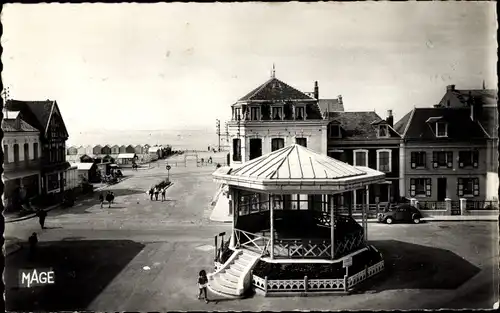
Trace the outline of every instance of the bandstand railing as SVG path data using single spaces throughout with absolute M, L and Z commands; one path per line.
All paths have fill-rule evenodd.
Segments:
M 275 257 L 300 258 L 331 258 L 331 241 L 326 239 L 275 239 L 274 249 Z
M 269 250 L 269 246 L 271 241 L 270 238 L 238 229 L 234 229 L 234 231 L 236 242 L 236 246 L 239 247 L 245 248 L 263 255 L 267 254 Z

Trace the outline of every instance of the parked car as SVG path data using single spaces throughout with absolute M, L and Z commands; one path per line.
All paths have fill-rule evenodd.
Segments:
M 415 207 L 408 204 L 403 204 L 393 208 L 389 208 L 378 214 L 378 221 L 384 223 L 391 224 L 395 222 L 412 222 L 416 224 L 420 223 L 423 216 L 419 210 Z

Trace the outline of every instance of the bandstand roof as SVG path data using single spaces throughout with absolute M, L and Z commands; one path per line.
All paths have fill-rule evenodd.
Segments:
M 297 193 L 320 194 L 326 191 L 336 193 L 357 189 L 367 185 L 385 181 L 385 174 L 367 167 L 356 167 L 313 151 L 300 145 L 296 144 L 280 149 L 252 160 L 235 169 L 222 168 L 212 174 L 216 181 L 245 189 L 263 190 L 276 193 Z

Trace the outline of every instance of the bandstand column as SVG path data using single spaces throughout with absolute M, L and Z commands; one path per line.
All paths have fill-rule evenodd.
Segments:
M 329 199 L 330 213 L 331 233 L 331 258 L 334 259 L 335 259 L 335 236 L 334 238 L 335 222 L 334 224 L 335 219 L 334 212 L 335 212 L 334 207 L 334 202 L 330 200 L 331 198 L 332 197 L 328 197 Z
M 369 210 L 369 185 L 367 185 L 365 186 L 366 194 L 366 201 L 365 224 L 365 229 L 364 233 L 365 241 L 369 240 L 368 239 L 368 234 L 367 236 L 368 228 L 368 223 L 367 219 Z
M 272 196 L 273 198 L 270 202 L 271 202 L 270 209 L 270 252 L 270 258 L 273 259 L 274 259 L 274 213 L 273 215 L 274 207 L 274 198 L 273 195 L 269 195 L 271 199 Z
M 234 199 L 234 192 L 233 188 L 229 187 L 228 195 L 229 199 L 229 210 L 231 214 L 232 212 L 232 234 L 230 240 L 230 247 L 234 249 L 235 247 L 235 236 L 236 216 Z

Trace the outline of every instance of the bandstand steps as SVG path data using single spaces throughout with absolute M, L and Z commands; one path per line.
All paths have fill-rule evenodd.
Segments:
M 240 251 L 240 254 L 224 269 L 217 273 L 209 280 L 208 289 L 214 293 L 227 298 L 239 298 L 243 297 L 245 290 L 241 290 L 247 287 L 243 285 L 243 281 L 261 255 L 245 251 Z

